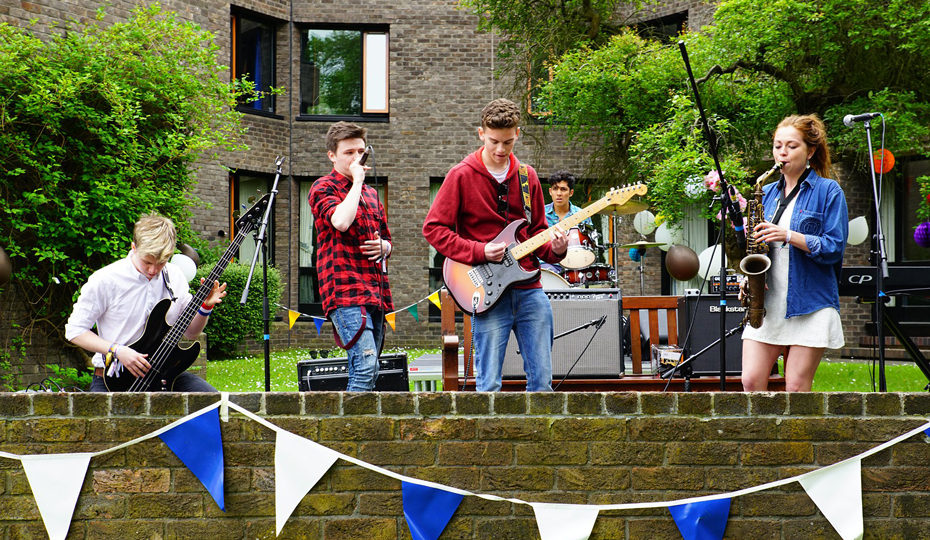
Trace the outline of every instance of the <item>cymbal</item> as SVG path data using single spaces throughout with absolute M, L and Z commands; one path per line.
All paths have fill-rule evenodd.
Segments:
M 665 246 L 667 243 L 651 242 L 647 242 L 643 240 L 637 242 L 618 246 L 622 249 L 644 249 L 654 247 L 658 247 Z
M 617 214 L 636 214 L 649 208 L 649 205 L 645 201 L 639 200 L 631 200 L 619 205 L 608 205 L 597 213 L 604 215 Z

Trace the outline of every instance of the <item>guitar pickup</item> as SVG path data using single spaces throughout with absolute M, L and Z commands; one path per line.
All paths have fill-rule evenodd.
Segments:
M 474 268 L 466 273 L 467 274 L 476 288 L 482 286 L 482 281 L 478 273 L 478 268 Z
M 505 254 L 504 258 L 502 260 L 502 264 L 503 264 L 508 267 L 512 266 L 514 262 L 510 251 L 508 250 Z

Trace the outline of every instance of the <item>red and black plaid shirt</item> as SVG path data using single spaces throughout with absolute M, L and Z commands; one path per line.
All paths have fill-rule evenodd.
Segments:
M 387 275 L 381 271 L 381 263 L 368 260 L 361 250 L 363 242 L 374 237 L 375 232 L 380 231 L 380 238 L 391 242 L 391 235 L 386 222 L 386 216 L 375 189 L 367 185 L 363 186 L 355 220 L 345 232 L 341 232 L 332 225 L 331 219 L 337 205 L 346 198 L 352 183 L 350 179 L 333 170 L 329 175 L 316 180 L 311 188 L 308 199 L 317 232 L 317 270 L 324 312 L 328 317 L 332 310 L 341 307 L 365 306 L 369 308 L 379 308 L 387 312 L 393 311 L 393 303 Z

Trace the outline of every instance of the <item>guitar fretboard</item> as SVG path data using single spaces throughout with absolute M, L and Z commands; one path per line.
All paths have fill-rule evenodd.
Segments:
M 606 196 L 561 221 L 556 225 L 544 230 L 511 249 L 511 253 L 518 260 L 528 255 L 551 240 L 550 234 L 557 226 L 566 231 L 571 228 L 576 227 L 583 221 L 611 205 L 620 205 L 628 201 L 635 195 L 644 195 L 648 190 L 647 185 L 638 184 L 622 188 L 612 188 Z

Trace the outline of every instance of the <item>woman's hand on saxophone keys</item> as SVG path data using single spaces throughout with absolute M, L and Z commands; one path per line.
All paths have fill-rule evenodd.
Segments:
M 764 221 L 757 224 L 754 229 L 754 238 L 769 243 L 774 241 L 781 242 L 788 242 L 787 228 L 778 227 L 778 226 L 767 221 Z

